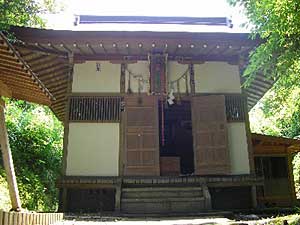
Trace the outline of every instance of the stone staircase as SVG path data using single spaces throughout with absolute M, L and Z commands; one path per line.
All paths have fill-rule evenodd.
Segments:
M 211 205 L 210 196 L 206 185 L 196 186 L 189 185 L 181 186 L 168 185 L 164 186 L 160 185 L 155 185 L 144 185 L 143 186 L 137 185 L 122 188 L 121 197 L 121 211 L 124 213 L 132 213 L 137 214 L 141 213 L 145 214 L 178 213 L 198 213 L 206 211 L 211 209 Z

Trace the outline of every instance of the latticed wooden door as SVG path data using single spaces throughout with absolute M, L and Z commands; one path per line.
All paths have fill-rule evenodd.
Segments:
M 145 96 L 147 95 L 135 96 L 125 96 L 125 118 L 124 124 L 125 138 L 124 175 L 151 175 L 155 176 L 160 174 L 159 163 L 159 139 L 158 116 L 158 102 L 156 96 Z
M 230 166 L 227 136 L 227 125 L 225 107 L 225 96 L 221 95 L 212 95 L 210 96 L 194 96 L 192 99 L 192 114 L 193 130 L 194 150 L 195 170 L 195 174 L 199 175 L 230 174 Z

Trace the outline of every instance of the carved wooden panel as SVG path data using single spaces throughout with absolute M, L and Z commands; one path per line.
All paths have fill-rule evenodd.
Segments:
M 145 96 L 147 95 L 137 96 L 132 95 L 125 97 L 125 118 L 124 122 L 125 132 L 125 138 L 124 175 L 159 175 L 160 172 L 159 167 L 159 158 L 158 113 L 158 102 L 156 96 Z
M 230 172 L 230 165 L 227 138 L 227 124 L 225 110 L 225 97 L 222 95 L 213 95 L 209 96 L 198 96 L 192 98 L 192 110 L 193 132 L 194 145 L 195 173 L 198 175 L 229 174 Z

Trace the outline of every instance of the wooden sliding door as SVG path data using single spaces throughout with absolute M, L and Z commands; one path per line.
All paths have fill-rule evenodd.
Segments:
M 124 160 L 124 175 L 153 176 L 159 176 L 160 172 L 159 165 L 159 139 L 158 116 L 158 101 L 156 96 L 151 96 L 143 95 L 139 96 L 135 95 L 125 96 L 125 112 L 124 129 L 125 133 Z
M 210 96 L 196 96 L 192 97 L 192 124 L 193 130 L 194 150 L 195 170 L 195 174 L 199 175 L 230 174 L 230 166 L 227 136 L 227 123 L 225 109 L 225 95 L 212 95 Z

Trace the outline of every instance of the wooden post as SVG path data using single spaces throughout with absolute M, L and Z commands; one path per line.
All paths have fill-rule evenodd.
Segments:
M 212 208 L 211 200 L 211 196 L 208 188 L 206 184 L 202 184 L 202 188 L 203 194 L 205 198 L 205 209 L 207 210 L 211 210 Z
M 74 56 L 73 52 L 69 52 L 68 56 L 69 64 L 68 80 L 66 98 L 67 98 L 65 106 L 64 125 L 63 149 L 63 158 L 62 173 L 63 177 L 66 176 L 67 170 L 67 163 L 68 149 L 69 129 L 69 122 L 70 102 L 70 98 L 72 91 L 73 76 L 74 68 Z M 62 191 L 62 195 L 61 193 L 62 198 L 60 200 L 60 204 L 59 211 L 64 211 L 66 210 L 67 198 L 67 189 L 63 187 L 63 188 L 59 190 Z
M 0 144 L 1 148 L 4 167 L 6 173 L 9 190 L 10 198 L 11 200 L 12 210 L 16 211 L 20 211 L 21 209 L 21 205 L 17 184 L 15 173 L 12 156 L 11 151 L 9 144 L 9 141 L 6 127 L 5 122 L 5 111 L 4 113 L 5 105 L 4 100 L 0 98 Z
M 256 185 L 252 185 L 251 188 L 251 192 L 252 202 L 252 206 L 253 208 L 257 208 L 257 196 Z
M 120 91 L 123 95 L 125 93 L 125 89 L 126 77 L 125 78 L 126 72 L 126 65 L 125 63 L 121 63 L 121 68 L 120 83 Z
M 288 173 L 288 177 L 290 184 L 289 184 L 291 199 L 292 206 L 294 206 L 295 205 L 297 200 L 296 195 L 294 179 L 293 170 L 293 163 L 292 165 L 293 158 L 292 151 L 291 153 L 287 147 L 287 159 Z
M 115 211 L 119 213 L 121 210 L 121 200 L 122 184 L 122 178 L 118 178 L 117 181 L 116 191 L 115 196 Z
M 67 98 L 65 107 L 64 124 L 64 129 L 63 148 L 63 160 L 62 173 L 64 177 L 66 175 L 67 165 L 68 146 L 69 126 L 69 121 L 70 101 L 70 96 L 72 92 L 73 75 L 74 65 L 74 55 L 73 53 L 69 53 L 68 57 L 69 61 L 69 72 L 68 77 L 67 92 L 66 96 Z

